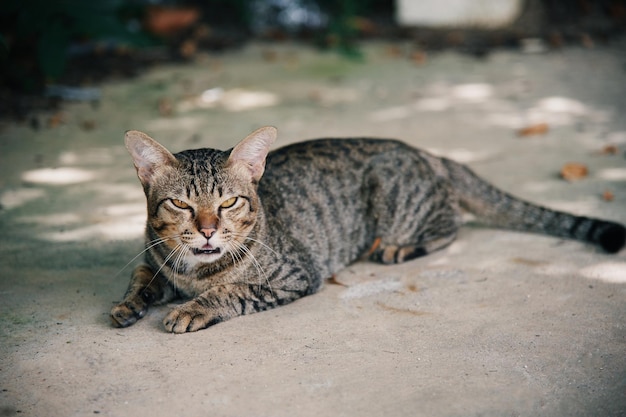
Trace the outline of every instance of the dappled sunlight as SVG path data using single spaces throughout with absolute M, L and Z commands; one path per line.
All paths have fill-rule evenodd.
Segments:
M 597 172 L 596 176 L 604 180 L 611 181 L 626 181 L 626 168 L 606 168 L 608 169 L 603 169 Z
M 579 101 L 563 97 L 549 97 L 540 100 L 537 105 L 537 108 L 547 112 L 560 113 L 566 113 L 581 116 L 589 112 L 588 111 L 587 107 Z
M 526 110 L 526 112 L 521 116 L 525 119 L 521 123 L 547 123 L 552 126 L 567 126 L 586 119 L 593 122 L 606 122 L 611 115 L 603 110 L 589 108 L 579 101 L 564 97 L 553 96 L 541 99 L 532 107 Z
M 194 115 L 192 116 L 178 116 L 175 118 L 161 118 L 151 119 L 146 122 L 144 126 L 149 126 L 151 130 L 158 131 L 162 135 L 166 132 L 174 132 L 178 134 L 182 131 L 192 131 L 201 129 L 206 123 L 206 119 L 204 115 L 200 114 Z
M 583 268 L 580 272 L 581 275 L 588 278 L 600 280 L 605 282 L 616 283 L 626 283 L 626 262 L 605 262 Z
M 121 157 L 127 155 L 127 150 L 121 145 L 110 148 L 94 148 L 83 150 L 80 153 L 75 151 L 67 150 L 61 153 L 58 158 L 59 164 L 64 166 L 71 165 L 96 166 L 108 166 L 112 164 Z M 120 144 L 122 140 L 122 136 L 120 133 Z
M 561 187 L 563 185 L 562 181 L 552 180 L 545 180 L 543 181 L 531 181 L 523 183 L 520 188 L 525 191 L 535 193 L 544 193 L 549 191 L 553 189 Z
M 27 203 L 44 197 L 46 193 L 44 190 L 35 188 L 19 188 L 17 189 L 11 189 L 3 191 L 0 195 L 0 207 L 4 209 L 13 209 L 21 206 Z
M 111 148 L 95 148 L 78 151 L 64 151 L 59 154 L 58 161 L 61 166 L 57 168 L 44 168 L 26 171 L 21 174 L 22 181 L 32 186 L 6 190 L 0 192 L 0 203 L 5 215 L 18 225 L 24 225 L 38 239 L 51 242 L 90 242 L 102 240 L 108 241 L 138 239 L 142 237 L 145 229 L 146 209 L 144 194 L 140 186 L 134 179 L 132 164 L 128 163 L 127 172 L 122 173 L 115 168 L 115 164 L 126 151 L 121 145 Z M 119 181 L 128 176 L 126 183 Z M 44 204 L 37 201 L 45 199 Z
M 464 164 L 487 160 L 497 154 L 493 151 L 484 150 L 478 151 L 474 151 L 467 149 L 462 148 L 448 149 L 447 150 L 435 148 L 428 148 L 428 151 L 435 155 L 451 159 Z
M 340 298 L 345 299 L 356 299 L 363 298 L 381 293 L 389 293 L 398 291 L 402 289 L 404 285 L 400 280 L 395 280 L 389 277 L 384 279 L 357 283 L 349 287 L 341 293 Z
M 95 173 L 84 169 L 65 167 L 61 167 L 59 168 L 44 168 L 35 170 L 27 171 L 22 174 L 22 180 L 28 183 L 52 185 L 63 185 L 76 184 L 90 181 L 95 178 Z
M 475 119 L 478 123 L 518 130 L 529 125 L 544 123 L 551 127 L 570 126 L 583 121 L 594 123 L 603 123 L 609 121 L 612 115 L 610 111 L 591 107 L 577 100 L 561 96 L 552 96 L 540 98 L 529 106 L 523 108 L 519 100 L 519 94 L 512 94 L 510 84 L 495 85 L 488 83 L 465 83 L 453 85 L 441 82 L 436 82 L 421 88 L 420 97 L 407 104 L 378 109 L 369 114 L 370 121 L 379 122 L 392 122 L 398 120 L 408 119 L 419 113 L 427 113 L 444 112 L 452 110 L 475 111 L 481 115 Z M 620 142 L 612 139 L 612 143 L 626 142 L 626 137 Z
M 388 108 L 379 110 L 371 113 L 370 116 L 371 120 L 377 122 L 384 122 L 409 118 L 412 112 L 408 106 L 396 106 Z
M 536 271 L 544 275 L 553 276 L 563 276 L 572 275 L 577 273 L 579 269 L 576 265 L 554 262 L 554 261 L 544 265 L 542 265 L 537 268 Z
M 452 104 L 451 100 L 445 97 L 431 97 L 419 99 L 415 102 L 414 107 L 415 110 L 423 112 L 439 112 L 447 110 L 451 108 Z
M 76 224 L 81 224 L 84 220 L 82 217 L 75 213 L 53 213 L 45 215 L 27 216 L 19 217 L 15 220 L 20 223 L 30 224 L 34 224 L 40 226 L 44 226 L 57 227 L 61 225 Z
M 485 83 L 476 83 L 474 84 L 462 84 L 455 86 L 451 89 L 451 96 L 456 99 L 471 102 L 483 102 L 491 98 L 494 94 L 494 89 L 492 85 Z
M 212 88 L 203 92 L 197 96 L 184 100 L 177 104 L 176 110 L 182 113 L 200 109 L 211 109 L 219 107 L 232 112 L 238 112 L 258 108 L 275 106 L 280 102 L 278 94 L 266 91 L 256 91 L 238 88 L 227 90 L 220 88 Z
M 60 231 L 46 231 L 39 236 L 45 240 L 56 242 L 88 241 L 96 239 L 117 240 L 129 240 L 142 237 L 145 228 L 146 210 L 144 201 L 135 203 L 117 204 L 104 206 L 88 214 L 68 213 L 59 213 L 43 216 L 21 218 L 22 221 L 38 222 L 40 225 L 53 226 L 65 225 Z
M 567 212 L 579 215 L 583 215 L 587 213 L 593 213 L 598 211 L 600 203 L 598 199 L 593 196 L 582 199 L 574 201 L 564 201 L 560 200 L 544 201 L 542 204 L 553 209 Z
M 131 201 L 142 202 L 145 207 L 145 200 L 143 191 L 138 181 L 134 181 L 133 183 L 94 183 L 91 189 L 101 195 L 105 195 L 112 202 L 118 202 L 122 200 Z M 134 168 L 129 168 L 130 172 Z
M 100 223 L 61 231 L 43 233 L 40 237 L 46 240 L 54 242 L 66 242 L 91 241 L 103 239 L 110 240 L 130 240 L 140 238 L 143 234 L 145 226 L 145 215 L 133 215 L 115 219 L 109 219 L 105 220 Z

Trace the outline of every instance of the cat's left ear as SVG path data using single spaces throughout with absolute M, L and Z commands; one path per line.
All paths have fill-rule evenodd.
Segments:
M 168 150 L 145 133 L 134 130 L 130 130 L 125 133 L 125 144 L 133 159 L 140 181 L 144 187 L 148 187 L 155 176 L 168 166 L 174 166 L 177 162 L 176 158 Z
M 275 140 L 277 136 L 277 128 L 270 126 L 266 126 L 256 130 L 250 134 L 238 144 L 232 150 L 228 160 L 227 166 L 237 166 L 245 168 L 254 182 L 258 182 L 263 174 L 265 167 L 265 163 L 266 157 L 272 144 Z

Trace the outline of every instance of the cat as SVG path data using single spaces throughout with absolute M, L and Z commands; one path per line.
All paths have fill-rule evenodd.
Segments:
M 385 264 L 405 262 L 443 248 L 453 241 L 462 222 L 462 211 L 468 211 L 490 226 L 576 239 L 598 245 L 611 254 L 619 251 L 626 241 L 626 228 L 618 223 L 559 212 L 520 200 L 492 186 L 463 165 L 392 140 L 359 138 L 343 139 L 320 139 L 298 143 L 268 152 L 278 133 L 274 127 L 261 127 L 230 150 L 196 149 L 173 154 L 146 134 L 138 131 L 126 131 L 125 140 L 147 199 L 145 263 L 135 268 L 123 301 L 111 310 L 111 320 L 116 327 L 128 327 L 145 315 L 149 306 L 181 298 L 188 301 L 173 308 L 162 321 L 167 332 L 180 333 L 196 331 L 237 316 L 261 311 L 285 304 L 318 291 L 323 281 L 353 262 L 365 258 Z

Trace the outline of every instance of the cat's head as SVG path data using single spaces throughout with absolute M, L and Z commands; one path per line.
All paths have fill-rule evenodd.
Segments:
M 137 174 L 146 194 L 148 210 L 148 234 L 154 233 L 171 251 L 172 259 L 191 267 L 214 262 L 227 255 L 229 260 L 242 256 L 243 246 L 256 223 L 260 204 L 256 193 L 257 185 L 264 171 L 267 153 L 277 134 L 274 127 L 263 127 L 250 134 L 230 151 L 222 151 L 211 149 L 187 150 L 174 155 L 164 147 L 144 133 L 137 131 L 128 131 L 125 136 L 126 145 L 133 159 Z

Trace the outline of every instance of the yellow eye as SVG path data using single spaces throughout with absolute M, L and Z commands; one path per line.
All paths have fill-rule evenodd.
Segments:
M 171 198 L 173 199 L 169 200 L 173 203 L 172 204 L 178 208 L 183 209 L 188 209 L 189 207 L 189 205 L 185 202 L 178 199 Z
M 229 208 L 233 206 L 234 206 L 238 199 L 237 197 L 231 197 L 223 202 L 220 206 L 222 208 Z

